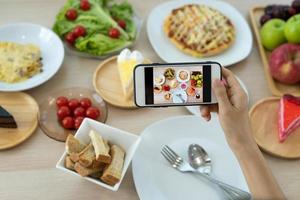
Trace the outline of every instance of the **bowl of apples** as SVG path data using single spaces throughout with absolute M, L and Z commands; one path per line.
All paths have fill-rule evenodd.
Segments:
M 38 118 L 40 127 L 47 136 L 56 140 L 61 141 L 65 141 L 69 134 L 75 134 L 75 132 L 80 126 L 84 118 L 89 118 L 100 122 L 105 123 L 107 116 L 107 107 L 104 101 L 97 93 L 92 90 L 84 88 L 77 88 L 71 88 L 59 90 L 52 93 L 45 99 L 39 103 L 40 107 L 40 112 Z

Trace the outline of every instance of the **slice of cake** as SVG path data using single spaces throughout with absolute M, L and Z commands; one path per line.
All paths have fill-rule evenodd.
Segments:
M 122 87 L 123 92 L 127 100 L 133 96 L 133 71 L 136 65 L 141 64 L 145 61 L 142 55 L 139 51 L 134 51 L 132 52 L 128 49 L 124 49 L 119 55 L 117 61 L 118 65 L 118 69 L 121 81 Z
M 13 116 L 6 110 L 2 107 L 0 105 L 0 127 L 5 128 L 17 128 L 17 125 Z
M 291 95 L 285 95 L 281 98 L 279 108 L 279 118 L 278 122 L 279 134 L 279 140 L 280 142 L 284 142 L 289 135 L 296 129 L 300 126 L 300 99 L 299 97 L 295 97 Z

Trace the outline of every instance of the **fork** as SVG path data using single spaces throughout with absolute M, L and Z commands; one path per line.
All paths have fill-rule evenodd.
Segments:
M 200 172 L 191 167 L 190 164 L 172 150 L 169 146 L 166 145 L 162 148 L 161 153 L 163 156 L 172 166 L 174 168 L 181 172 L 191 172 L 196 173 L 200 175 L 204 178 L 218 186 L 221 189 L 228 199 L 237 200 L 248 200 L 252 199 L 250 194 L 247 192 L 235 187 L 215 179 L 206 174 Z

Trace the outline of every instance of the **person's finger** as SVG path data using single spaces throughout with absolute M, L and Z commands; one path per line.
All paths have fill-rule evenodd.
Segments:
M 219 104 L 219 107 L 224 107 L 224 108 L 232 106 L 231 105 L 231 104 L 228 98 L 226 89 L 224 85 L 219 79 L 215 79 L 213 82 L 212 87 L 213 87 L 213 91 L 216 97 Z
M 234 74 L 229 70 L 225 68 L 222 68 L 222 76 L 225 78 L 226 82 L 226 86 L 235 90 L 236 89 L 242 89 L 242 88 L 239 82 L 236 78 Z
M 207 121 L 209 121 L 211 117 L 210 114 L 210 107 L 208 106 L 201 106 L 200 109 L 201 116 Z

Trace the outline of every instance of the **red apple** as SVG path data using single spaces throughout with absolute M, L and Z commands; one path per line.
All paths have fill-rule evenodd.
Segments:
M 287 84 L 294 84 L 300 81 L 300 45 L 286 43 L 276 48 L 271 54 L 269 62 L 270 70 L 272 75 L 274 79 L 280 82 Z

